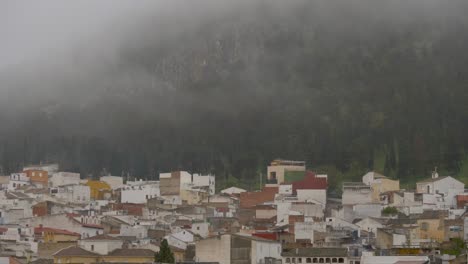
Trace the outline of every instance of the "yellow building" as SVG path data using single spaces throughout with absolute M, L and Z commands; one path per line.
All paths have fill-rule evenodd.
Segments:
M 417 221 L 418 226 L 416 232 L 419 239 L 429 240 L 427 242 L 443 242 L 445 237 L 445 233 L 444 220 L 447 215 L 447 211 L 437 211 L 427 210 L 421 215 Z
M 73 246 L 68 248 L 63 249 L 54 254 L 54 263 L 80 263 L 84 264 L 99 263 L 154 263 L 154 258 L 155 252 L 151 250 L 147 249 L 117 249 L 113 251 L 107 255 L 100 255 L 96 253 L 89 251 L 77 246 Z
M 180 192 L 180 196 L 181 200 L 186 202 L 189 205 L 193 205 L 201 203 L 201 201 L 205 199 L 209 196 L 207 191 L 197 190 L 181 190 Z
M 111 196 L 112 191 L 111 187 L 106 182 L 93 180 L 87 180 L 89 181 L 85 184 L 90 187 L 90 198 L 94 200 L 100 200 L 105 199 L 106 194 Z
M 364 175 L 362 179 L 363 183 L 371 187 L 372 192 L 371 197 L 372 201 L 375 202 L 380 202 L 380 195 L 383 193 L 390 191 L 399 191 L 400 189 L 399 180 L 393 180 L 385 176 L 375 172 L 368 172 L 368 173 Z

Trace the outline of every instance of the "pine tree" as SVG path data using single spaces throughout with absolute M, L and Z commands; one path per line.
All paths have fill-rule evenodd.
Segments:
M 171 250 L 166 239 L 164 239 L 161 243 L 160 247 L 160 251 L 155 254 L 155 262 L 162 263 L 173 263 L 175 262 L 174 255 Z

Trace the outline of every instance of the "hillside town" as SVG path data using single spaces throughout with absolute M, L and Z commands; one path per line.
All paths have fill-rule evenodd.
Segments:
M 77 173 L 61 171 L 58 164 L 43 164 L 24 167 L 22 171 L 0 178 L 0 263 L 154 263 L 156 253 L 168 246 L 176 263 L 269 264 L 343 263 L 349 264 L 394 263 L 467 263 L 465 242 L 468 238 L 468 216 L 465 210 L 468 198 L 464 183 L 450 176 L 438 174 L 437 169 L 410 189 L 401 189 L 399 181 L 372 171 L 365 174 L 359 182 L 343 182 L 341 199 L 328 196 L 329 176 L 308 171 L 305 161 L 273 160 L 265 170 L 268 179 L 260 191 L 248 191 L 233 185 L 218 192 L 215 176 L 178 171 L 161 173 L 157 181 L 135 179 L 106 175 L 96 179 L 85 179 Z

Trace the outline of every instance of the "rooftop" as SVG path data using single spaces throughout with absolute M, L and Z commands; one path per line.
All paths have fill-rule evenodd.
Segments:
M 130 249 L 117 249 L 113 251 L 108 254 L 110 256 L 129 257 L 154 257 L 154 256 L 156 252 L 153 251 L 148 249 L 137 249 L 134 248 Z
M 57 234 L 68 235 L 72 236 L 76 236 L 80 237 L 81 236 L 79 233 L 73 232 L 63 229 L 59 229 L 47 227 L 45 227 L 40 226 L 33 229 L 35 234 L 40 234 L 44 232 L 52 233 Z
M 82 240 L 89 241 L 98 241 L 115 240 L 121 240 L 118 238 L 114 237 L 104 234 L 100 234 L 102 235 L 98 235 L 84 239 Z
M 55 256 L 59 256 L 57 257 L 64 256 L 99 256 L 98 254 L 88 251 L 80 247 L 76 246 L 73 246 L 60 250 L 54 254 L 52 255 Z

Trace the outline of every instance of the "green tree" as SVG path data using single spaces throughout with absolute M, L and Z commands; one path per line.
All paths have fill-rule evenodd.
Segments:
M 389 206 L 391 207 L 387 207 L 382 210 L 382 214 L 385 215 L 394 215 L 398 214 L 398 212 L 397 208 L 393 207 Z
M 175 262 L 174 255 L 171 250 L 166 239 L 165 239 L 161 242 L 160 251 L 155 254 L 155 262 L 162 263 L 173 263 Z

